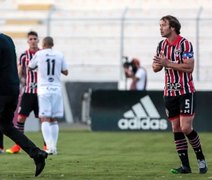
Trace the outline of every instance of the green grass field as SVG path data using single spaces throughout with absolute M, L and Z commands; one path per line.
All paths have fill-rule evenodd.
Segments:
M 73 180 L 139 180 L 168 179 L 172 180 L 177 179 L 190 179 L 195 180 L 212 179 L 211 165 L 212 161 L 212 133 L 201 133 L 200 135 L 209 166 L 209 173 L 202 175 L 198 174 L 197 165 L 193 151 L 189 146 L 190 156 L 190 161 L 193 173 L 188 175 L 174 175 L 169 172 L 170 168 L 177 167 L 180 163 L 175 150 L 171 133 L 161 133 L 137 132 L 135 133 L 101 132 L 79 131 L 73 130 L 61 130 L 58 145 L 58 155 L 48 157 L 46 166 L 42 174 L 35 179 L 51 180 L 53 179 L 58 180 L 62 179 Z M 34 171 L 35 167 L 32 160 L 26 156 L 26 153 L 22 151 L 21 153 L 13 155 L 7 154 L 0 154 L 0 180 L 8 180 L 12 179 L 16 180 L 27 179 L 34 179 Z M 42 147 L 42 140 L 41 133 L 34 133 L 26 133 L 36 144 Z M 10 147 L 13 143 L 12 141 L 5 137 L 5 148 Z

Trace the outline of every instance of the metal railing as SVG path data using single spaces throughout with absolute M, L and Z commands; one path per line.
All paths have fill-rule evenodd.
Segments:
M 161 38 L 159 32 L 159 24 L 160 12 L 157 16 L 146 13 L 141 9 L 129 9 L 127 6 L 126 8 L 117 12 L 107 11 L 92 12 L 91 15 L 85 15 L 91 13 L 80 11 L 82 12 L 63 11 L 55 9 L 51 9 L 47 14 L 47 16 L 42 18 L 43 26 L 46 32 L 42 32 L 43 34 L 53 36 L 57 43 L 57 48 L 63 51 L 67 59 L 70 59 L 70 64 L 80 70 L 81 67 L 88 67 L 95 68 L 95 65 L 99 69 L 106 67 L 111 69 L 111 73 L 119 72 L 114 77 L 115 80 L 123 80 L 122 63 L 122 57 L 127 56 L 131 57 L 136 56 L 141 59 L 142 64 L 149 70 L 151 68 L 151 60 L 155 52 L 157 44 Z M 183 15 L 182 10 L 175 10 L 174 14 L 179 18 L 182 25 L 182 35 L 193 43 L 195 55 L 195 67 L 194 78 L 198 81 L 212 81 L 211 69 L 212 65 L 210 59 L 212 51 L 208 45 L 211 44 L 210 26 L 212 26 L 212 13 L 205 15 L 205 10 L 201 6 L 199 9 L 189 10 L 192 12 L 187 15 Z M 155 76 L 149 71 L 148 79 L 152 81 L 158 81 L 161 76 Z M 1 22 L 0 28 L 7 26 L 2 23 Z M 6 18 L 2 17 L 0 19 L 3 22 Z M 29 19 L 27 16 L 22 19 Z

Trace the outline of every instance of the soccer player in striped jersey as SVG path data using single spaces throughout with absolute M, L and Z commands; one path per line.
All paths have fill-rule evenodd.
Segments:
M 194 67 L 194 55 L 192 43 L 180 35 L 181 25 L 177 18 L 170 15 L 166 15 L 160 19 L 160 31 L 161 35 L 164 39 L 160 41 L 157 48 L 157 52 L 153 59 L 152 67 L 154 72 L 157 72 L 163 69 L 165 70 L 165 76 L 164 99 L 167 116 L 171 123 L 175 141 L 176 149 L 182 164 L 179 168 L 171 169 L 171 173 L 191 173 L 191 168 L 189 163 L 188 152 L 188 141 L 195 152 L 199 169 L 199 173 L 203 174 L 207 172 L 208 168 L 205 159 L 198 134 L 193 128 L 193 125 L 192 125 L 195 114 L 195 90 L 193 81 L 192 74 Z
M 57 118 L 62 118 L 64 113 L 63 101 L 61 81 L 60 79 L 61 73 L 68 76 L 68 67 L 65 61 L 64 57 L 62 53 L 51 48 L 54 46 L 53 37 L 45 37 L 42 43 L 43 49 L 37 52 L 29 64 L 29 68 L 33 70 L 33 69 L 37 69 L 38 77 L 38 88 L 39 110 L 39 116 L 41 119 L 41 128 L 43 136 L 47 146 L 47 153 L 53 155 L 57 154 L 57 143 L 59 131 L 59 127 L 58 125 Z
M 29 70 L 28 65 L 34 55 L 39 49 L 38 45 L 39 41 L 38 34 L 34 31 L 29 31 L 27 35 L 27 41 L 29 45 L 29 49 L 25 50 L 20 56 L 19 60 L 18 61 L 18 73 L 20 81 L 24 84 L 24 88 L 19 108 L 18 113 L 17 121 L 15 126 L 20 132 L 24 133 L 24 129 L 25 121 L 32 111 L 34 111 L 34 115 L 38 118 L 38 114 L 39 108 L 38 108 L 37 87 L 37 72 L 35 71 L 33 72 Z M 7 153 L 11 153 L 12 154 L 20 152 L 21 149 L 19 145 L 16 144 L 10 148 L 6 150 Z

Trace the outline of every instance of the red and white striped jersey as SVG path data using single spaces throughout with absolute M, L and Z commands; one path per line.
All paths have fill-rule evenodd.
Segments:
M 164 96 L 176 96 L 195 92 L 195 90 L 193 80 L 192 73 L 185 72 L 174 70 L 170 68 L 165 67 L 165 79 Z M 169 43 L 167 39 L 161 40 L 157 48 L 157 55 L 159 56 L 162 51 L 166 57 L 174 63 L 182 64 L 187 59 L 193 58 L 193 47 L 191 43 L 186 39 L 178 35 L 178 36 L 175 41 L 171 44 Z
M 26 50 L 24 53 L 22 53 L 18 61 L 18 65 L 21 65 L 22 66 L 24 71 L 24 75 L 26 76 L 24 91 L 26 93 L 30 93 L 34 94 L 37 93 L 37 71 L 30 71 L 28 67 L 28 65 L 34 55 L 37 51 Z

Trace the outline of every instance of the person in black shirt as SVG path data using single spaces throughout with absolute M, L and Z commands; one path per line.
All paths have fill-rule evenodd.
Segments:
M 30 140 L 22 133 L 13 126 L 13 120 L 14 112 L 16 108 L 18 100 L 19 92 L 19 79 L 17 69 L 16 57 L 15 46 L 12 39 L 6 35 L 1 33 L 0 36 L 0 130 L 3 134 L 7 136 L 16 143 L 20 145 L 23 150 L 34 160 L 36 167 L 35 176 L 37 176 L 41 173 L 45 166 L 45 159 L 47 158 L 48 154 L 44 151 L 40 149 Z

